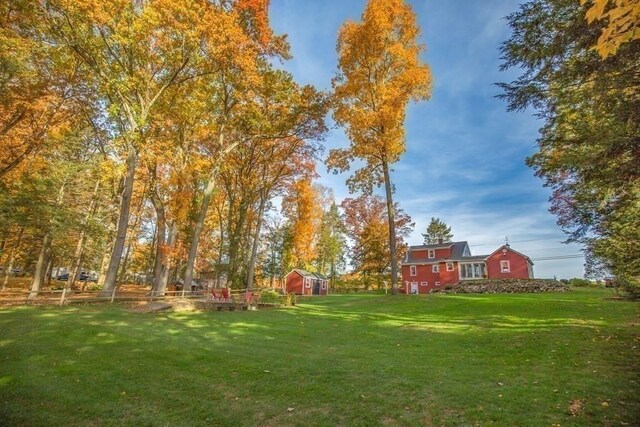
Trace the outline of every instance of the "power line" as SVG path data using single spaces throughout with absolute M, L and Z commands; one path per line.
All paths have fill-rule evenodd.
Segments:
M 564 238 L 556 237 L 552 237 L 550 238 L 544 238 L 532 239 L 516 241 L 509 241 L 509 244 L 514 243 L 521 243 L 532 242 L 550 240 L 556 240 L 560 241 Z M 496 243 L 491 243 L 477 244 L 469 245 L 474 247 L 481 246 L 492 246 L 501 245 L 505 243 L 503 242 L 500 242 Z
M 544 261 L 559 260 L 568 259 L 583 258 L 585 254 L 568 254 L 564 255 L 561 255 L 545 257 L 535 258 L 530 259 L 533 261 Z

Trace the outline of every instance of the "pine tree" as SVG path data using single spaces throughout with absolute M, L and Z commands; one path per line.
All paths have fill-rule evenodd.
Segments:
M 430 222 L 425 233 L 421 235 L 424 237 L 424 245 L 443 243 L 452 242 L 453 235 L 451 232 L 451 227 L 444 222 L 438 218 L 432 217 Z

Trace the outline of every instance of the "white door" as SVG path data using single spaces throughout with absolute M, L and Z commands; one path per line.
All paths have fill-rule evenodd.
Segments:
M 416 282 L 412 282 L 411 284 L 410 293 L 413 294 L 418 294 L 418 283 Z

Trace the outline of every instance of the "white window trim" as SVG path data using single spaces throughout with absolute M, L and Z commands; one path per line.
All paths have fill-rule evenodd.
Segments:
M 435 282 L 435 286 L 439 286 L 442 284 L 439 282 Z
M 421 281 L 420 286 L 428 286 L 428 282 L 422 282 Z
M 417 276 L 417 266 L 413 265 L 411 266 L 410 267 L 410 276 Z
M 500 263 L 500 269 L 501 273 L 509 273 L 510 271 L 510 262 L 507 260 L 501 260 Z
M 433 249 L 429 249 L 428 252 L 428 258 L 435 258 L 435 250 Z
M 432 267 L 432 272 L 435 273 L 439 273 L 439 264 L 433 264 Z
M 454 263 L 452 262 L 447 262 L 446 265 L 446 271 L 454 271 Z
M 484 266 L 483 270 L 485 275 L 487 274 L 487 267 L 485 263 L 479 262 L 463 262 L 465 263 L 460 263 L 458 264 L 459 276 L 460 280 L 475 280 L 482 279 L 485 277 L 482 275 L 479 276 L 475 275 L 475 265 L 478 264 L 483 264 Z M 465 266 L 467 266 L 468 265 L 472 266 L 471 269 L 473 276 L 474 277 L 463 277 L 463 270 Z

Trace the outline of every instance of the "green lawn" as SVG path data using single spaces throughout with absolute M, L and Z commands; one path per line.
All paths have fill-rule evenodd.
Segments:
M 56 308 L 21 307 L 0 309 L 0 425 L 147 425 L 151 426 L 178 425 L 519 425 L 523 426 L 580 425 L 640 425 L 639 304 L 612 300 L 609 291 L 581 289 L 568 293 L 505 295 L 453 295 L 411 296 L 341 295 L 306 300 L 294 308 L 241 312 L 138 314 L 117 306 L 91 306 Z

